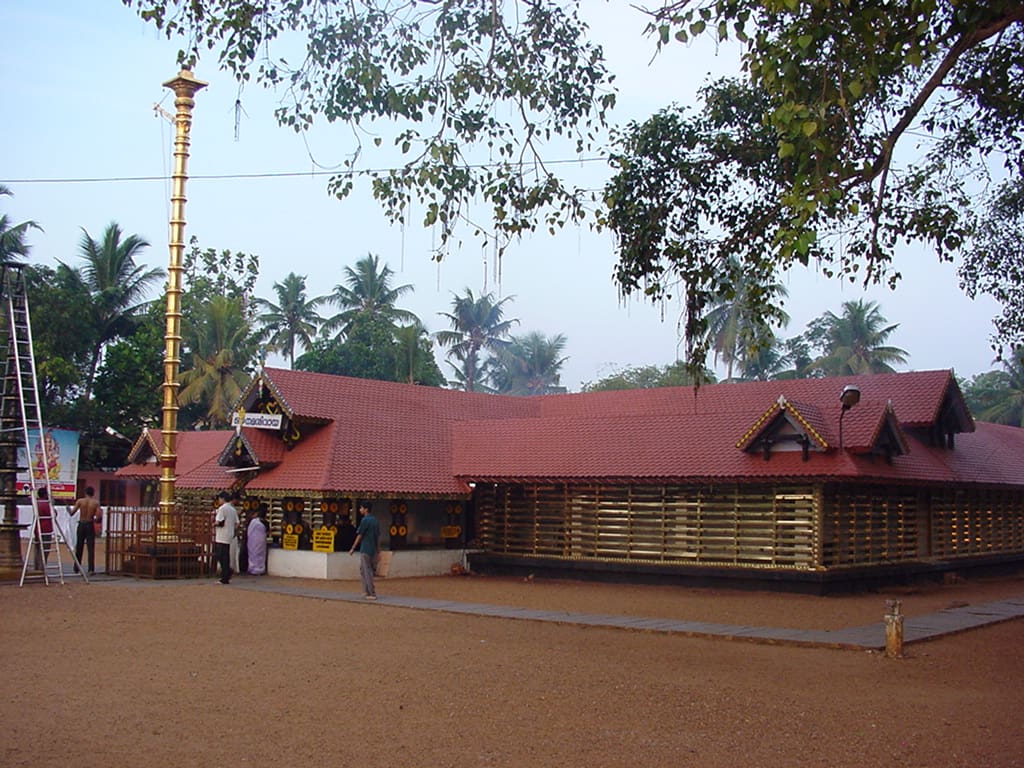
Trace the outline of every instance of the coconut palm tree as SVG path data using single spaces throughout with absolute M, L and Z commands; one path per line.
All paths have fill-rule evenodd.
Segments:
M 257 319 L 262 324 L 262 331 L 271 347 L 288 355 L 290 367 L 294 367 L 296 343 L 309 350 L 320 325 L 323 321 L 316 309 L 328 299 L 324 296 L 306 298 L 306 277 L 290 272 L 282 282 L 274 284 L 273 288 L 277 296 L 277 304 L 262 298 L 255 299 L 255 309 L 261 313 Z
M 705 316 L 706 334 L 716 364 L 721 360 L 726 366 L 726 382 L 733 380 L 734 365 L 743 368 L 749 359 L 757 356 L 764 350 L 771 347 L 775 336 L 772 329 L 765 321 L 760 307 L 767 302 L 774 302 L 789 295 L 786 288 L 779 282 L 760 283 L 744 270 L 743 266 L 737 257 L 730 257 L 723 268 L 729 277 L 725 284 L 729 287 L 718 292 Z M 773 319 L 783 327 L 789 323 L 789 316 L 779 308 L 773 314 Z
M 906 364 L 908 353 L 902 349 L 884 344 L 898 327 L 898 323 L 889 325 L 876 302 L 861 300 L 844 302 L 841 316 L 828 312 L 810 323 L 805 337 L 821 351 L 821 355 L 812 365 L 830 376 L 883 373 L 894 372 L 893 364 Z
M 0 214 L 0 265 L 27 257 L 30 247 L 26 241 L 26 236 L 29 229 L 43 230 L 35 221 L 28 220 L 19 224 L 13 224 L 7 214 Z M 0 196 L 13 196 L 11 190 L 4 185 L 0 185 Z
M 212 428 L 225 427 L 230 421 L 232 408 L 251 376 L 245 369 L 251 362 L 256 350 L 255 338 L 245 317 L 239 300 L 222 296 L 216 296 L 204 304 L 195 318 L 184 324 L 183 340 L 188 351 L 190 367 L 180 374 L 179 405 L 201 404 L 202 410 L 201 420 Z
M 491 293 L 475 297 L 470 289 L 466 287 L 464 296 L 454 295 L 451 313 L 439 313 L 448 319 L 453 328 L 436 333 L 437 342 L 442 346 L 452 348 L 449 357 L 456 361 L 453 365 L 459 373 L 461 387 L 467 391 L 474 391 L 478 388 L 486 361 L 480 359 L 481 350 L 494 354 L 508 344 L 507 338 L 512 327 L 518 320 L 513 319 L 503 320 L 504 306 L 513 297 L 506 297 L 496 301 Z
M 83 309 L 89 316 L 93 331 L 90 365 L 85 388 L 85 400 L 90 400 L 96 372 L 104 349 L 108 343 L 131 334 L 135 327 L 136 316 L 149 304 L 146 295 L 151 286 L 166 277 L 164 270 L 136 264 L 135 259 L 150 244 L 137 234 L 124 237 L 120 226 L 113 221 L 105 230 L 101 241 L 95 241 L 85 229 L 79 245 L 79 256 L 86 263 L 75 270 L 80 277 L 83 289 Z
M 336 286 L 327 300 L 336 305 L 342 310 L 324 323 L 323 330 L 328 333 L 347 333 L 355 317 L 361 314 L 372 314 L 384 317 L 393 323 L 399 321 L 408 323 L 419 320 L 414 313 L 396 307 L 396 302 L 404 295 L 414 290 L 412 285 L 392 286 L 394 273 L 386 264 L 381 265 L 378 257 L 369 253 L 365 258 L 358 260 L 354 267 L 345 267 L 345 282 Z
M 561 356 L 566 344 L 566 338 L 562 333 L 549 338 L 539 332 L 532 332 L 522 336 L 511 337 L 509 344 L 500 350 L 496 356 L 494 369 L 491 373 L 491 378 L 497 392 L 504 394 L 521 395 L 540 395 L 559 390 L 561 368 L 568 358 Z

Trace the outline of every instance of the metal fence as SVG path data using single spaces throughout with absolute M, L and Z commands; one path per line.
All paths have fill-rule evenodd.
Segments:
M 213 512 L 177 511 L 158 525 L 159 510 L 155 508 L 111 507 L 107 509 L 106 567 L 108 573 L 158 579 L 210 577 L 216 567 L 213 552 Z

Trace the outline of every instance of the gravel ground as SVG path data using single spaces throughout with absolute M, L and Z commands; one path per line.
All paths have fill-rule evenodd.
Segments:
M 257 766 L 723 766 L 959 766 L 1024 766 L 1022 620 L 1017 620 L 907 647 L 907 658 L 893 661 L 875 653 L 686 638 L 645 632 L 444 614 L 357 603 L 293 597 L 221 586 L 213 582 L 118 582 L 99 584 L 0 586 L 0 663 L 8 690 L 0 705 L 0 765 L 5 766 Z M 436 597 L 491 604 L 770 626 L 830 629 L 880 622 L 887 597 L 899 598 L 908 616 L 1024 594 L 1024 578 L 1007 578 L 842 597 L 473 577 L 378 581 L 378 593 Z M 317 582 L 309 586 L 358 592 L 357 582 Z

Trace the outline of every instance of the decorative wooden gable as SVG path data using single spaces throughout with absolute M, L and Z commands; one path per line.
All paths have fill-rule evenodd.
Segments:
M 801 451 L 804 461 L 809 459 L 811 451 L 823 452 L 831 449 L 825 422 L 817 408 L 809 405 L 799 405 L 780 395 L 778 399 L 746 432 L 735 446 L 741 450 L 752 453 L 760 452 L 766 461 L 770 459 L 772 453 L 778 451 Z
M 894 457 L 909 453 L 909 445 L 907 437 L 896 416 L 892 401 L 884 403 L 862 403 L 846 415 L 845 433 L 841 447 L 849 453 L 880 456 L 890 463 Z
M 144 427 L 139 437 L 134 443 L 128 455 L 127 460 L 129 464 L 137 464 L 158 463 L 159 456 L 162 444 L 162 433 L 158 430 L 151 431 L 148 427 Z

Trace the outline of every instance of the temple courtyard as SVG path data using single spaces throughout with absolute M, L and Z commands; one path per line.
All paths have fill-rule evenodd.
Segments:
M 469 576 L 378 580 L 379 602 L 362 602 L 358 583 L 239 576 L 227 587 L 214 581 L 148 581 L 99 575 L 88 586 L 70 577 L 65 585 L 0 585 L 5 693 L 0 699 L 0 766 L 28 766 L 296 766 L 847 766 L 926 765 L 933 768 L 1024 765 L 1023 619 L 1015 619 L 904 646 L 905 658 L 889 659 L 881 651 L 690 636 L 654 630 L 532 620 L 532 612 L 566 612 L 736 626 L 837 631 L 881 622 L 889 599 L 900 599 L 906 619 L 1024 596 L 1024 577 L 981 578 L 847 596 L 822 597 L 764 592 Z M 502 616 L 409 608 L 418 601 L 507 607 Z

